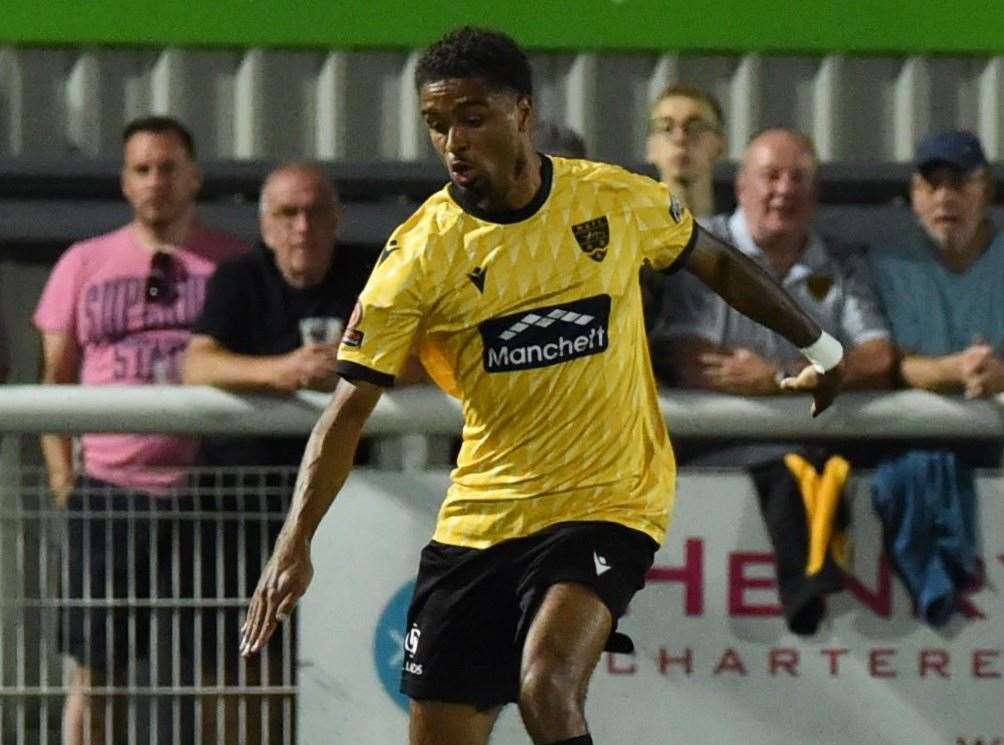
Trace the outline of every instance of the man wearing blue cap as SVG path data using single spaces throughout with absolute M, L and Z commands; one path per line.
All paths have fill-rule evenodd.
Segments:
M 968 398 L 982 398 L 1004 391 L 1004 232 L 990 221 L 989 210 L 994 187 L 987 161 L 977 136 L 963 130 L 933 134 L 920 142 L 916 150 L 911 185 L 912 204 L 920 230 L 907 232 L 897 241 L 871 249 L 870 257 L 876 288 L 902 355 L 900 371 L 903 382 L 910 387 L 942 392 L 962 392 Z
M 969 131 L 949 131 L 931 135 L 917 145 L 910 191 L 918 228 L 870 252 L 874 281 L 901 354 L 900 375 L 905 386 L 938 392 L 962 394 L 971 399 L 988 397 L 1004 391 L 1004 232 L 990 220 L 989 208 L 993 195 L 993 181 L 979 140 Z M 960 593 L 981 580 L 974 467 L 1000 467 L 1000 440 L 967 440 L 923 440 L 900 444 L 899 452 L 887 452 L 871 481 L 872 499 L 892 561 L 911 597 L 918 617 L 935 628 L 946 624 L 957 610 Z

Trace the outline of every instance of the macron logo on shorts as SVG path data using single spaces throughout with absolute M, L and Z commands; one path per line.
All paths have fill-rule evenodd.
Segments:
M 605 557 L 598 555 L 594 550 L 593 557 L 595 569 L 597 576 L 600 576 L 612 568 Z

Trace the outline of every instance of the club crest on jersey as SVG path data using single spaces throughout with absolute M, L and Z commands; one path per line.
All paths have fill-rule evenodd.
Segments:
M 588 254 L 593 260 L 600 262 L 605 258 L 609 241 L 609 224 L 605 215 L 591 220 L 570 226 L 573 234 L 582 251 Z

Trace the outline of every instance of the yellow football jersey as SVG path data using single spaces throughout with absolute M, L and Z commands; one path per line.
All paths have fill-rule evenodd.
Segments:
M 639 279 L 643 262 L 662 270 L 672 265 L 693 241 L 693 220 L 662 184 L 606 163 L 543 157 L 541 190 L 527 207 L 515 213 L 488 215 L 467 204 L 451 184 L 436 194 L 393 233 L 369 279 L 339 350 L 339 371 L 346 377 L 390 385 L 415 344 L 431 378 L 463 403 L 463 443 L 433 539 L 448 544 L 481 548 L 565 521 L 612 521 L 643 531 L 660 543 L 664 539 L 674 498 L 675 463 L 659 407 L 644 328 Z

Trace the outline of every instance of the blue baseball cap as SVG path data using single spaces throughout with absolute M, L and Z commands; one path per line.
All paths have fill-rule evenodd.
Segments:
M 917 145 L 914 158 L 914 165 L 917 171 L 923 172 L 939 164 L 946 164 L 959 169 L 962 173 L 966 173 L 978 167 L 987 165 L 988 163 L 978 138 L 973 133 L 963 130 L 936 133 L 928 136 Z

